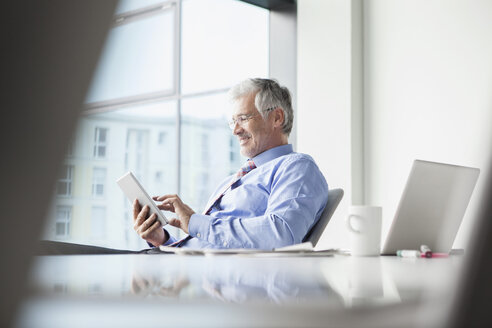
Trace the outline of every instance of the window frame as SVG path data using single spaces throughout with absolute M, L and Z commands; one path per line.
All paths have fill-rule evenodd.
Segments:
M 72 211 L 72 206 L 62 205 L 57 205 L 55 211 L 55 237 L 58 238 L 66 238 L 70 237 L 71 233 L 71 229 Z M 63 224 L 64 226 L 64 234 L 58 234 L 58 227 L 57 229 L 58 224 Z M 66 210 L 65 213 L 66 215 L 62 218 L 58 215 L 61 211 L 62 210 Z
M 65 170 L 65 174 L 63 178 L 57 180 L 56 195 L 57 197 L 61 197 L 65 198 L 67 197 L 71 197 L 73 192 L 72 187 L 73 183 L 74 171 L 74 165 L 63 165 L 63 166 Z M 62 194 L 59 193 L 59 184 L 61 183 L 65 183 L 65 189 L 66 192 Z
M 94 135 L 93 154 L 93 158 L 98 159 L 105 159 L 107 156 L 107 150 L 109 135 L 109 128 L 104 127 L 100 126 L 96 126 L 94 130 Z M 105 131 L 105 139 L 102 143 L 100 140 L 101 131 Z M 100 156 L 100 147 L 104 147 L 104 156 Z
M 117 98 L 101 101 L 86 103 L 83 110 L 83 115 L 95 114 L 120 109 L 120 108 L 142 104 L 153 101 L 157 101 L 171 97 L 176 94 L 176 79 L 181 70 L 178 67 L 180 53 L 178 48 L 179 44 L 175 32 L 174 43 L 174 52 L 173 56 L 174 64 L 174 87 L 170 89 L 130 96 Z M 174 22 L 174 28 L 180 28 L 180 17 L 179 10 L 181 0 L 170 0 L 129 11 L 114 15 L 112 22 L 111 29 L 161 14 L 163 11 L 175 9 Z
M 207 90 L 207 91 L 183 94 L 181 88 L 182 65 L 181 60 L 182 51 L 181 46 L 181 42 L 182 2 L 186 0 L 168 0 L 160 3 L 115 15 L 113 18 L 112 28 L 152 16 L 160 13 L 161 10 L 170 10 L 174 9 L 174 29 L 174 87 L 170 90 L 121 98 L 98 102 L 86 103 L 83 110 L 82 115 L 85 116 L 104 113 L 139 105 L 156 102 L 176 100 L 176 133 L 175 137 L 176 157 L 176 168 L 175 183 L 177 187 L 177 192 L 181 194 L 182 188 L 181 176 L 182 166 L 182 155 L 181 151 L 182 133 L 181 105 L 183 100 L 197 97 L 214 95 L 227 92 L 230 87 Z
M 94 167 L 93 168 L 92 183 L 91 196 L 95 198 L 101 198 L 105 197 L 106 193 L 106 188 L 107 172 L 107 168 L 103 167 L 96 166 Z M 96 171 L 104 172 L 104 177 L 102 178 L 96 177 Z M 98 194 L 97 191 L 97 187 L 99 186 L 102 185 L 102 194 Z M 101 180 L 103 181 L 98 181 Z
M 187 142 L 182 130 L 187 128 L 182 116 L 182 106 L 184 101 L 199 97 L 212 96 L 226 93 L 232 85 L 222 88 L 208 89 L 204 91 L 183 93 L 182 88 L 182 5 L 185 0 L 167 0 L 160 3 L 114 15 L 112 24 L 112 28 L 118 27 L 124 24 L 128 24 L 157 15 L 162 14 L 162 10 L 173 10 L 174 14 L 174 57 L 173 88 L 151 93 L 143 93 L 126 97 L 115 98 L 97 102 L 84 103 L 81 115 L 89 118 L 101 114 L 119 111 L 142 105 L 171 101 L 175 101 L 175 126 L 173 132 L 166 133 L 162 139 L 158 133 L 157 140 L 158 146 L 165 147 L 174 144 L 173 153 L 176 159 L 171 164 L 175 167 L 173 175 L 162 173 L 161 178 L 168 182 L 172 181 L 178 194 L 185 192 L 187 187 L 182 173 L 186 164 L 183 160 L 182 142 Z M 87 128 L 92 130 L 94 134 L 90 136 L 84 135 L 85 140 L 82 144 L 82 151 L 78 151 L 77 157 L 71 156 L 78 160 L 84 160 L 88 158 L 93 161 L 91 166 L 95 167 L 107 165 L 114 154 L 112 150 L 119 132 L 121 128 L 108 121 L 88 122 Z M 111 174 L 111 168 L 107 167 L 106 178 L 108 179 L 104 188 L 104 196 L 94 194 L 94 180 L 85 182 L 84 197 L 92 197 L 93 206 L 104 201 L 112 202 L 110 180 L 114 178 Z M 105 128 L 106 137 L 105 141 L 101 143 L 99 134 Z M 202 149 L 201 155 L 209 158 L 214 157 Z M 125 169 L 127 169 L 128 149 L 125 149 Z M 148 141 L 154 143 L 154 134 L 148 135 Z M 73 216 L 74 208 L 78 216 L 80 212 L 74 206 L 70 215 Z M 104 156 L 100 155 L 100 147 L 104 147 Z M 83 169 L 89 174 L 90 166 Z M 204 174 L 203 179 L 209 180 L 209 176 Z M 212 140 L 208 140 L 209 149 Z M 272 75 L 267 69 L 266 74 Z M 125 229 L 125 239 L 128 240 Z M 270 23 L 265 22 L 268 28 Z M 90 190 L 87 184 L 91 183 Z M 267 57 L 268 62 L 271 57 Z M 78 217 L 74 218 L 78 222 Z M 91 134 L 90 130 L 86 133 Z M 103 196 L 107 198 L 102 200 Z M 138 176 L 138 172 L 134 172 Z

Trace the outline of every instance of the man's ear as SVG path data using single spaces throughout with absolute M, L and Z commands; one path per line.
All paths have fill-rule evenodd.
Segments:
M 277 107 L 273 112 L 272 114 L 274 115 L 274 127 L 282 127 L 284 123 L 285 119 L 285 115 L 283 110 L 279 107 Z

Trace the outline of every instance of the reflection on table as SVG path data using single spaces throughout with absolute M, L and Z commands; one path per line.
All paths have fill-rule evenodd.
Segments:
M 39 322 L 49 317 L 40 315 L 37 307 L 44 301 L 63 302 L 92 301 L 118 302 L 127 301 L 139 304 L 163 304 L 163 309 L 170 310 L 169 305 L 182 306 L 187 304 L 212 306 L 224 310 L 220 304 L 239 305 L 234 311 L 247 311 L 245 305 L 267 309 L 280 312 L 308 308 L 312 311 L 327 309 L 343 309 L 374 308 L 418 301 L 428 293 L 439 299 L 446 299 L 452 291 L 455 278 L 462 261 L 462 257 L 452 257 L 444 259 L 410 259 L 391 257 L 358 258 L 347 256 L 338 256 L 322 258 L 281 257 L 215 256 L 210 257 L 169 255 L 98 255 L 94 256 L 43 256 L 36 259 L 30 284 L 32 292 L 31 300 L 25 308 L 22 322 Z M 139 307 L 132 307 L 132 311 L 138 311 Z M 46 323 L 53 323 L 50 318 Z

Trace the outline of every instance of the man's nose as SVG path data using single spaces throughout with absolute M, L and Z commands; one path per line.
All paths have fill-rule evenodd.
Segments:
M 233 135 L 237 135 L 242 131 L 242 127 L 241 126 L 238 122 L 234 121 L 233 131 Z

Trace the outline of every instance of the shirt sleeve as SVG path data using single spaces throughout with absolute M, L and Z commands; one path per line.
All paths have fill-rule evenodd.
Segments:
M 164 232 L 169 236 L 169 239 L 161 246 L 167 246 L 177 241 L 177 239 L 172 236 L 165 228 L 163 228 Z M 152 244 L 148 242 L 147 243 L 151 248 L 155 248 L 156 247 Z
M 161 246 L 167 246 L 177 241 L 177 239 L 170 234 L 167 230 L 163 228 L 165 231 L 169 236 L 169 239 Z
M 274 174 L 270 187 L 270 193 L 265 213 L 259 216 L 247 218 L 228 216 L 217 218 L 209 215 L 193 214 L 190 219 L 189 228 L 190 235 L 221 248 L 254 248 L 267 250 L 294 244 L 300 243 L 310 228 L 319 217 L 326 204 L 328 196 L 328 186 L 323 176 L 314 162 L 308 159 L 300 159 L 293 161 L 285 161 Z

